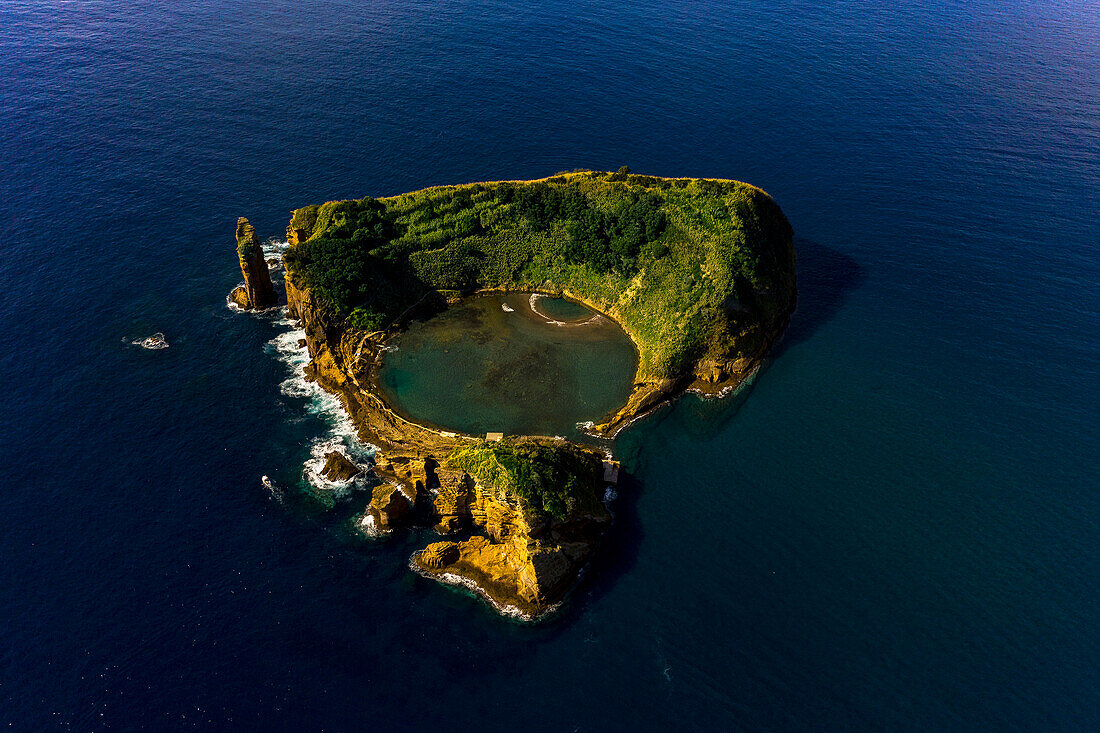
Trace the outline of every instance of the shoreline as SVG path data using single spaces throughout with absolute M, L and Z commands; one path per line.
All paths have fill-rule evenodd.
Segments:
M 359 380 L 360 386 L 364 380 L 369 383 L 373 393 L 394 415 L 411 424 L 420 426 L 442 434 L 450 433 L 479 440 L 477 435 L 415 416 L 387 397 L 385 386 L 381 382 L 381 373 L 383 354 L 396 348 L 391 342 L 406 330 L 402 328 L 385 334 L 377 343 L 373 359 L 364 369 L 367 377 Z M 571 301 L 578 304 L 593 312 L 592 316 L 577 323 L 555 321 L 543 315 L 533 308 L 528 309 L 538 318 L 537 322 L 568 328 L 588 325 L 597 319 L 603 319 L 615 325 L 631 345 L 636 362 L 639 354 L 638 345 L 631 336 L 614 317 L 593 308 L 583 301 L 567 298 Z M 510 290 L 486 289 L 458 298 L 449 298 L 446 310 L 459 307 L 477 299 L 495 296 L 528 295 L 527 302 L 532 298 L 542 297 L 551 298 L 568 296 L 530 289 Z M 606 442 L 615 436 L 592 431 L 580 426 L 597 424 L 625 406 L 625 402 L 612 411 L 574 426 L 580 434 Z M 631 395 L 637 384 L 637 366 L 636 365 L 631 380 Z M 510 313 L 515 312 L 518 317 L 529 318 L 523 312 L 512 309 L 505 304 Z
M 473 579 L 455 572 L 445 572 L 435 573 L 424 568 L 418 561 L 424 550 L 418 550 L 410 556 L 408 567 L 419 576 L 434 581 L 451 588 L 462 588 L 470 592 L 472 596 L 489 605 L 500 615 L 518 622 L 526 624 L 534 624 L 546 619 L 558 611 L 561 605 L 560 601 L 538 614 L 529 614 L 513 604 L 509 604 L 496 600 L 489 592 Z

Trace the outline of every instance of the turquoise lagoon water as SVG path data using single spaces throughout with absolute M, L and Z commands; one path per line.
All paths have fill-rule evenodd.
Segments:
M 1100 495 L 1098 491 L 1100 388 L 1100 6 L 1095 2 L 847 2 L 366 2 L 346 0 L 111 3 L 11 0 L 0 4 L 0 212 L 0 313 L 4 325 L 0 577 L 0 721 L 17 730 L 494 730 L 1093 730 L 1100 724 Z M 239 279 L 232 236 L 237 215 L 249 216 L 263 237 L 280 238 L 292 207 L 343 197 L 393 194 L 433 184 L 542 176 L 577 167 L 615 169 L 624 164 L 647 174 L 743 178 L 773 193 L 796 230 L 800 303 L 787 334 L 750 390 L 720 403 L 689 397 L 624 431 L 612 447 L 629 473 L 613 506 L 617 520 L 595 565 L 558 619 L 536 628 L 508 623 L 474 600 L 407 572 L 407 559 L 431 534 L 367 541 L 351 525 L 366 493 L 356 486 L 314 486 L 306 465 L 328 444 L 368 461 L 333 406 L 294 375 L 303 358 L 291 323 L 228 311 L 224 296 Z M 170 348 L 153 351 L 131 344 L 159 330 Z
M 520 294 L 481 296 L 413 326 L 389 343 L 383 355 L 378 382 L 392 403 L 405 414 L 462 432 L 578 436 L 577 424 L 600 419 L 626 402 L 637 367 L 637 355 L 628 337 L 613 321 L 570 300 Z

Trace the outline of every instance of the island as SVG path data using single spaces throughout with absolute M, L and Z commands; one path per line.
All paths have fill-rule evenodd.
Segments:
M 385 532 L 416 523 L 432 525 L 441 537 L 413 555 L 409 567 L 428 577 L 474 590 L 500 611 L 524 619 L 539 619 L 557 608 L 591 558 L 612 517 L 604 503 L 605 489 L 617 480 L 619 468 L 607 449 L 552 436 L 463 435 L 401 414 L 386 401 L 375 379 L 385 344 L 415 319 L 423 319 L 474 296 L 495 291 L 540 293 L 572 299 L 618 322 L 638 350 L 638 367 L 628 402 L 586 427 L 590 435 L 609 439 L 629 423 L 688 390 L 710 395 L 725 395 L 754 374 L 784 330 L 796 303 L 795 260 L 791 227 L 776 202 L 760 188 L 732 180 L 666 178 L 633 174 L 625 167 L 616 172 L 576 171 L 530 181 L 504 181 L 433 187 L 392 197 L 336 201 L 296 209 L 286 230 L 285 289 L 288 315 L 302 322 L 310 358 L 306 375 L 342 400 L 362 440 L 377 447 L 372 470 L 381 481 L 374 489 L 364 522 L 372 531 Z M 264 308 L 274 303 L 269 275 L 250 223 L 242 217 L 236 231 L 244 284 L 231 298 L 242 308 Z M 358 470 L 331 456 L 331 471 Z

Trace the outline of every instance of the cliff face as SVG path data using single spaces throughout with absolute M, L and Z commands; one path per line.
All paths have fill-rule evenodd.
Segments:
M 278 304 L 278 298 L 271 281 L 268 267 L 266 262 L 254 228 L 245 217 L 240 217 L 237 222 L 236 239 L 240 265 L 245 284 L 235 289 L 231 295 L 233 302 L 243 308 L 250 309 L 266 308 Z
M 460 469 L 440 467 L 432 471 L 433 519 L 440 534 L 461 534 L 473 529 L 474 536 L 461 540 L 435 542 L 413 557 L 413 564 L 423 573 L 445 581 L 474 587 L 500 610 L 530 618 L 544 614 L 567 593 L 592 555 L 610 519 L 607 510 L 597 501 L 557 518 L 532 513 L 517 496 L 499 487 L 475 479 Z M 518 438 L 515 442 L 562 447 L 566 442 L 540 438 Z M 569 450 L 590 454 L 596 466 L 602 466 L 602 456 L 593 449 L 572 445 Z
M 669 178 L 577 171 L 536 181 L 506 181 L 435 187 L 388 198 L 335 201 L 296 209 L 287 228 L 288 259 L 298 271 L 300 286 L 309 286 L 341 316 L 365 331 L 395 331 L 413 310 L 437 296 L 450 302 L 482 290 L 522 290 L 565 295 L 609 316 L 621 326 L 638 348 L 639 362 L 633 391 L 626 406 L 595 421 L 589 432 L 611 436 L 636 417 L 686 390 L 722 395 L 752 376 L 784 329 L 797 301 L 793 231 L 776 202 L 765 192 L 748 184 L 727 180 Z

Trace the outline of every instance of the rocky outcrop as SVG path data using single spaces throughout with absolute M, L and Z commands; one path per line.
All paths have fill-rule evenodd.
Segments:
M 286 274 L 288 313 L 302 324 L 311 361 L 306 368 L 307 376 L 341 399 L 357 427 L 360 439 L 378 446 L 373 471 L 383 482 L 374 489 L 368 512 L 375 530 L 386 532 L 414 524 L 431 526 L 447 539 L 430 544 L 411 558 L 411 566 L 423 575 L 477 591 L 497 609 L 525 619 L 538 619 L 553 610 L 573 587 L 583 567 L 591 560 L 611 517 L 600 502 L 558 520 L 528 512 L 517 499 L 448 465 L 447 458 L 458 449 L 479 443 L 476 437 L 437 430 L 411 421 L 396 413 L 381 397 L 373 382 L 376 359 L 386 334 L 368 334 L 349 328 L 323 306 L 307 288 L 298 286 L 292 268 Z M 754 354 L 747 359 L 707 362 L 696 374 L 679 379 L 637 384 L 627 404 L 595 429 L 608 435 L 689 387 L 715 391 L 741 380 L 763 358 Z M 604 456 L 592 449 L 576 446 L 577 450 L 591 452 L 602 468 Z M 535 442 L 553 439 L 524 438 Z
M 271 282 L 268 266 L 254 228 L 245 217 L 239 217 L 236 232 L 237 250 L 241 269 L 245 284 L 236 288 L 231 294 L 231 300 L 239 306 L 246 309 L 259 309 L 275 306 L 278 302 L 278 297 Z
M 415 496 L 410 497 L 404 488 L 386 483 L 375 487 L 372 493 L 372 499 L 368 510 L 375 520 L 375 525 L 379 530 L 388 531 L 404 525 L 410 517 L 415 503 Z
M 434 489 L 433 515 L 435 530 L 442 535 L 453 534 L 469 526 L 473 520 L 471 505 L 474 499 L 474 482 L 464 472 L 437 469 L 436 474 L 439 483 Z
M 606 191 L 607 181 L 647 190 L 647 201 L 660 201 L 662 224 L 689 236 L 640 251 L 636 276 L 613 287 L 593 287 L 588 277 L 555 276 L 537 283 L 518 270 L 507 283 L 468 277 L 458 289 L 405 288 L 402 278 L 413 276 L 412 250 L 387 254 L 361 283 L 373 295 L 372 306 L 350 319 L 361 299 L 324 302 L 307 287 L 304 270 L 320 251 L 358 258 L 360 251 L 343 245 L 349 233 L 362 245 L 362 236 L 392 240 L 406 223 L 379 215 L 397 200 L 338 201 L 296 209 L 288 226 L 285 288 L 289 316 L 300 320 L 310 358 L 304 374 L 343 402 L 362 440 L 377 446 L 373 471 L 382 481 L 374 489 L 362 525 L 369 533 L 414 524 L 433 527 L 444 538 L 412 556 L 411 566 L 426 576 L 475 589 L 501 610 L 534 619 L 548 612 L 566 595 L 593 554 L 610 517 L 601 500 L 607 482 L 616 482 L 617 470 L 605 470 L 604 455 L 578 444 L 546 438 L 515 438 L 492 442 L 419 424 L 396 412 L 380 395 L 375 374 L 385 341 L 412 319 L 456 303 L 481 286 L 551 293 L 579 301 L 619 324 L 639 349 L 639 367 L 628 402 L 587 429 L 605 438 L 687 390 L 721 395 L 750 379 L 784 329 L 796 302 L 793 232 L 775 202 L 761 190 L 733 181 L 666 179 L 620 174 L 567 173 L 547 180 L 587 195 Z M 274 304 L 274 292 L 251 225 L 240 219 L 237 234 L 244 284 L 232 297 L 245 308 Z M 502 207 L 517 184 L 547 187 L 548 181 L 478 184 L 474 194 L 488 193 Z M 325 473 L 337 477 L 351 475 L 339 457 L 327 457 Z M 721 222 L 702 223 L 692 211 L 709 211 L 716 200 Z M 432 219 L 439 214 L 432 206 L 417 214 Z M 372 332 L 361 331 L 349 323 L 371 324 Z M 413 248 L 418 256 L 434 257 L 431 250 Z M 466 187 L 454 187 L 456 202 Z
M 413 557 L 414 564 L 423 574 L 449 582 L 457 581 L 477 591 L 496 607 L 527 619 L 535 619 L 552 610 L 576 582 L 580 570 L 590 559 L 595 546 L 592 540 L 568 543 L 537 539 L 521 534 L 501 543 L 489 537 L 476 535 L 465 540 L 436 542 Z
M 286 232 L 287 241 L 290 246 L 294 246 L 309 239 L 309 232 L 305 229 L 298 227 L 292 225 L 288 225 Z
M 358 466 L 343 454 L 337 451 L 332 451 L 326 455 L 325 465 L 321 471 L 322 476 L 332 481 L 347 481 L 352 479 L 359 475 L 362 471 Z
M 425 567 L 435 570 L 440 570 L 445 567 L 454 563 L 460 558 L 460 551 L 457 544 L 453 542 L 437 542 L 427 546 L 419 555 L 419 561 Z

